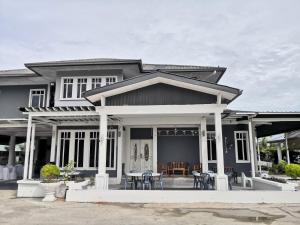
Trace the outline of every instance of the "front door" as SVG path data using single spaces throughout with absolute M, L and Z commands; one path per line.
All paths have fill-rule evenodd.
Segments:
M 147 139 L 143 140 L 131 140 L 130 159 L 130 170 L 143 171 L 148 170 L 152 170 L 153 166 L 153 162 L 152 151 L 153 153 L 152 144 L 152 140 L 150 139 Z

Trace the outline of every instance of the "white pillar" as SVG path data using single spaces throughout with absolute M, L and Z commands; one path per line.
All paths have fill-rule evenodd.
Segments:
M 119 126 L 119 129 L 117 133 L 118 139 L 118 145 L 116 146 L 118 146 L 117 150 L 118 148 L 117 161 L 117 182 L 120 183 L 121 183 L 122 173 L 122 162 L 123 146 L 123 138 L 124 134 L 123 130 L 123 126 Z
M 25 152 L 24 169 L 23 180 L 26 180 L 28 175 L 29 158 L 30 144 L 31 134 L 32 120 L 32 116 L 30 115 L 29 114 L 28 119 L 27 131 L 26 142 Z
M 261 168 L 261 164 L 260 151 L 259 140 L 260 139 L 256 138 L 257 142 L 257 146 L 258 156 L 258 163 L 259 173 L 261 174 L 262 173 Z
M 202 117 L 200 123 L 201 121 L 200 127 L 200 131 L 199 135 L 201 140 L 201 152 L 202 168 L 202 172 L 207 172 L 208 170 L 208 161 L 207 144 L 207 130 L 206 117 Z
M 276 148 L 277 149 L 278 163 L 282 160 L 282 155 L 280 143 L 277 143 Z
M 8 161 L 8 165 L 15 165 L 15 157 L 16 159 L 15 153 L 15 149 L 16 137 L 15 135 L 11 135 L 10 137 L 9 146 L 9 152 Z
M 202 149 L 201 134 L 201 126 L 199 126 L 198 129 L 199 143 L 199 164 L 203 165 L 202 164 Z
M 290 157 L 289 153 L 288 142 L 287 133 L 285 133 L 285 143 L 286 153 L 287 159 L 287 163 L 290 164 Z
M 255 158 L 254 149 L 253 136 L 253 132 L 252 121 L 250 118 L 248 124 L 249 140 L 250 151 L 251 167 L 251 173 L 252 177 L 255 177 Z
M 52 126 L 52 131 L 51 146 L 50 158 L 50 162 L 53 162 L 54 164 L 55 160 L 56 149 L 57 135 L 57 126 L 55 125 Z
M 32 179 L 33 167 L 34 149 L 35 151 L 35 124 L 32 124 L 32 130 L 31 139 L 30 152 L 29 167 L 29 179 Z
M 131 146 L 130 133 L 131 128 L 128 126 L 126 126 L 125 129 L 125 136 L 124 134 L 125 140 L 125 145 L 126 159 L 125 168 L 125 172 L 129 172 L 131 169 L 131 167 L 130 162 L 131 164 L 130 158 L 131 148 L 130 150 Z
M 224 174 L 224 162 L 223 143 L 222 128 L 222 124 L 221 113 L 216 113 L 214 114 L 215 120 L 215 124 L 216 142 L 217 162 L 217 174 L 218 172 L 216 179 L 216 189 L 220 191 L 224 191 L 228 190 L 228 179 L 227 175 Z
M 106 162 L 107 134 L 107 114 L 101 113 L 100 115 L 99 140 L 99 146 L 98 173 L 96 176 L 96 189 L 105 190 L 109 189 L 108 188 L 108 174 L 106 174 Z
M 152 153 L 153 157 L 153 172 L 155 172 L 156 174 L 157 170 L 157 127 L 153 127 L 153 155 Z

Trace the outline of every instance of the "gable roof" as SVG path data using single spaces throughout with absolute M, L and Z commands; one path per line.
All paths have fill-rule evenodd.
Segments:
M 95 102 L 99 101 L 103 97 L 108 97 L 128 92 L 129 91 L 138 89 L 159 83 L 163 83 L 200 92 L 216 95 L 221 94 L 222 98 L 229 100 L 229 102 L 233 100 L 240 95 L 242 91 L 238 89 L 226 86 L 208 82 L 194 79 L 179 75 L 161 71 L 155 71 L 155 72 L 139 76 L 109 85 L 91 90 L 84 93 L 84 97 L 91 102 Z

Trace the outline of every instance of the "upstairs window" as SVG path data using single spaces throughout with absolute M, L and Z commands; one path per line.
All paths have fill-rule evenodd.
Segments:
M 101 87 L 102 79 L 100 78 L 92 78 L 92 87 L 90 88 L 94 89 L 100 87 Z
M 104 85 L 110 85 L 116 82 L 116 77 L 106 77 L 106 84 Z
M 29 103 L 29 107 L 44 107 L 45 105 L 45 89 L 32 89 L 30 90 Z
M 82 93 L 84 93 L 87 89 L 87 78 L 81 78 L 77 80 L 77 98 L 82 98 Z
M 208 161 L 215 161 L 217 160 L 216 151 L 216 144 L 215 133 L 214 131 L 210 131 L 208 132 L 207 133 L 207 145 L 208 157 Z
M 63 80 L 63 98 L 67 99 L 68 98 L 72 98 L 73 90 L 73 79 L 71 78 L 66 78 L 64 79 Z
M 250 162 L 249 155 L 249 147 L 248 136 L 248 132 L 246 131 L 235 131 L 235 143 L 236 161 L 238 163 L 248 163 Z

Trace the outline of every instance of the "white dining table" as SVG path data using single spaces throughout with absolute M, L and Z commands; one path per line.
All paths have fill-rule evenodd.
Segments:
M 128 176 L 133 177 L 142 177 L 142 174 L 145 172 L 130 172 L 125 174 Z M 153 177 L 157 177 L 160 176 L 160 173 L 151 173 L 152 178 Z
M 210 175 L 210 177 L 215 178 L 217 175 L 217 173 L 209 172 L 204 172 Z M 202 176 L 200 175 L 204 173 L 202 173 L 197 172 L 193 174 L 196 176 Z

